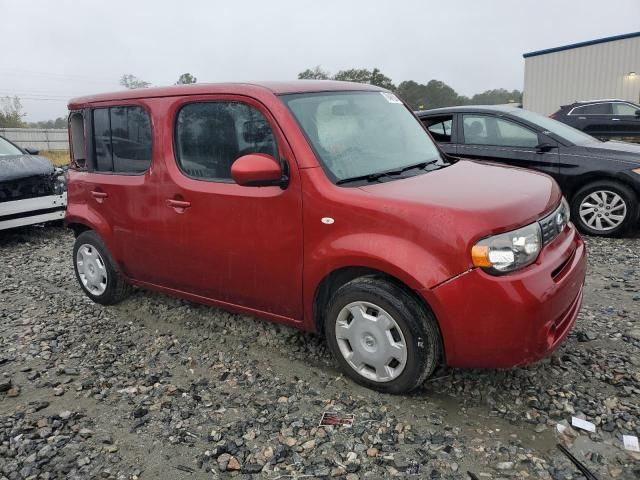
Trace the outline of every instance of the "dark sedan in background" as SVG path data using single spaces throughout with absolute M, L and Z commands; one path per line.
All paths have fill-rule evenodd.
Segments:
M 601 140 L 618 139 L 640 142 L 640 105 L 622 100 L 594 100 L 578 102 L 563 106 L 556 112 L 549 116 L 554 119 L 578 129 Z
M 443 150 L 453 156 L 500 163 L 542 171 L 552 176 L 558 182 L 571 206 L 572 219 L 581 231 L 592 235 L 609 236 L 620 235 L 638 224 L 640 190 L 640 145 L 614 141 L 602 142 L 576 129 L 547 117 L 511 106 L 462 106 L 415 112 Z

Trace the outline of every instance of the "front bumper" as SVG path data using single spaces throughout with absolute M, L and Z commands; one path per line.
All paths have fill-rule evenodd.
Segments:
M 64 218 L 67 202 L 67 192 L 56 195 L 51 195 L 25 199 L 5 202 L 0 202 L 0 230 L 41 223 L 52 221 L 61 220 Z
M 543 249 L 535 263 L 521 271 L 502 276 L 492 276 L 480 269 L 472 269 L 432 289 L 419 291 L 433 309 L 438 319 L 442 334 L 447 365 L 453 367 L 476 368 L 506 368 L 532 363 L 548 355 L 564 340 L 575 322 L 581 305 L 583 286 L 586 273 L 586 252 L 584 244 L 573 225 L 569 224 L 559 236 Z

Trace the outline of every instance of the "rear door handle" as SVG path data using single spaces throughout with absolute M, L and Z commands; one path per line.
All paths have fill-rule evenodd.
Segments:
M 612 121 L 620 121 L 620 119 L 618 118 L 612 118 Z
M 171 207 L 178 213 L 184 213 L 185 210 L 191 206 L 191 203 L 187 201 L 172 199 L 167 199 L 167 206 Z
M 98 203 L 102 203 L 104 200 L 104 199 L 108 198 L 108 194 L 104 192 L 100 191 L 90 191 L 91 195 L 95 198 Z

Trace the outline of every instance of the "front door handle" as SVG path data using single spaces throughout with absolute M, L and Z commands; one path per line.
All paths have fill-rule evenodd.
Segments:
M 620 121 L 620 118 L 613 118 L 610 120 L 615 121 Z
M 91 195 L 95 198 L 98 203 L 102 203 L 104 200 L 104 199 L 108 198 L 108 194 L 104 192 L 100 191 L 90 191 Z
M 167 199 L 167 206 L 171 207 L 178 213 L 184 213 L 186 209 L 190 207 L 191 203 L 187 201 L 172 199 Z

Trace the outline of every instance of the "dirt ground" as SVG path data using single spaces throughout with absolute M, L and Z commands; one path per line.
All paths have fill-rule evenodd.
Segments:
M 73 275 L 71 261 L 72 235 L 60 227 L 33 227 L 0 233 L 0 479 L 106 478 L 179 479 L 222 478 L 387 478 L 392 476 L 468 479 L 470 471 L 480 478 L 507 478 L 584 479 L 555 445 L 563 443 L 599 478 L 640 479 L 640 457 L 623 449 L 622 435 L 640 435 L 640 237 L 617 239 L 588 239 L 589 269 L 582 312 L 567 342 L 550 358 L 526 368 L 507 370 L 441 370 L 413 395 L 387 396 L 356 386 L 339 374 L 322 340 L 292 329 L 138 289 L 119 306 L 97 306 L 84 296 Z M 317 428 L 321 415 L 328 411 L 356 415 L 353 427 Z M 564 428 L 574 415 L 596 424 L 596 432 Z

